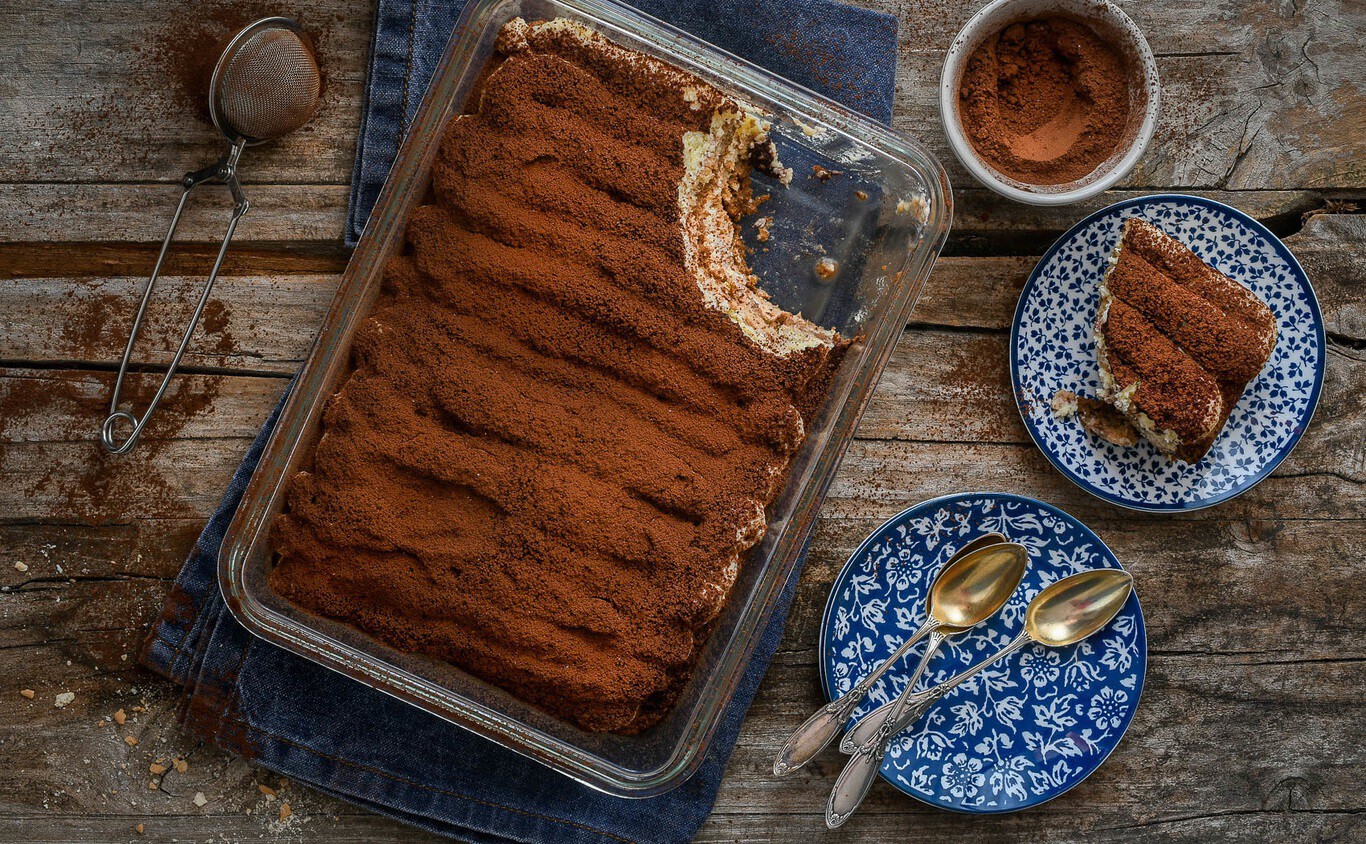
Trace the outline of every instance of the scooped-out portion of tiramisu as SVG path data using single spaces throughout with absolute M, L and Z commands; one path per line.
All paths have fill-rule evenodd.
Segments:
M 388 264 L 382 294 L 353 340 L 352 370 L 326 408 L 320 439 L 271 530 L 278 561 L 270 583 L 281 596 L 310 612 L 344 622 L 397 649 L 445 660 L 587 730 L 637 732 L 659 721 L 675 700 L 746 556 L 766 531 L 765 507 L 776 498 L 849 341 L 769 301 L 747 264 L 736 221 L 757 207 L 749 182 L 752 167 L 785 178 L 761 114 L 686 72 L 615 44 L 575 22 L 514 20 L 502 29 L 495 54 L 468 106 L 445 130 L 427 199 L 409 219 L 404 250 Z
M 1208 452 L 1248 384 L 1256 378 L 1270 357 L 1277 338 L 1275 315 L 1254 293 L 1208 265 L 1179 242 L 1145 220 L 1128 219 L 1101 283 L 1095 342 L 1102 383 L 1100 397 L 1123 413 L 1143 436 L 1167 457 L 1195 464 Z

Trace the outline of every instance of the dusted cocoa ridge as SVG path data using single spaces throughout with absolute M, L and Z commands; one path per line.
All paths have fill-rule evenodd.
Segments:
M 1040 185 L 1069 184 L 1090 174 L 1117 150 L 1128 126 L 1130 109 L 1129 71 L 1122 56 L 1084 23 L 1059 16 L 1016 22 L 977 45 L 967 60 L 958 92 L 963 131 L 976 152 L 996 171 L 1019 182 Z
M 1201 261 L 1193 252 L 1149 222 L 1133 218 L 1127 221 L 1101 285 L 1097 325 L 1097 351 L 1104 398 L 1122 412 L 1142 435 L 1169 457 L 1194 464 L 1207 453 L 1248 384 L 1259 374 L 1271 355 L 1277 336 L 1274 314 L 1254 293 Z
M 742 557 L 766 530 L 765 508 L 783 488 L 789 464 L 848 344 L 837 335 L 769 302 L 746 265 L 734 220 L 756 207 L 748 184 L 751 165 L 785 176 L 759 118 L 699 79 L 565 21 L 514 22 L 505 27 L 469 109 L 446 127 L 427 199 L 409 218 L 404 251 L 386 267 L 382 293 L 353 340 L 352 370 L 325 410 L 320 438 L 306 469 L 294 476 L 270 537 L 279 559 L 269 582 L 280 595 L 309 611 L 350 624 L 398 650 L 444 659 L 584 729 L 638 732 L 669 710 L 737 576 Z

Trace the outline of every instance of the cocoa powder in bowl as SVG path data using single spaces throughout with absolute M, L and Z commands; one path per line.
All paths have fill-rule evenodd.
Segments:
M 1044 17 L 1012 23 L 977 44 L 966 61 L 958 90 L 960 119 L 963 131 L 979 158 L 1001 174 L 1022 184 L 1061 185 L 1082 180 L 1110 158 L 1125 140 L 1130 123 L 1132 74 L 1130 65 L 1116 47 L 1086 24 L 1066 17 Z

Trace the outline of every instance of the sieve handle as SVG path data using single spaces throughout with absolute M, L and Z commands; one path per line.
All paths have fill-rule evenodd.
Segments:
M 138 308 L 122 358 L 111 398 L 110 411 L 101 428 L 101 440 L 105 448 L 113 454 L 124 454 L 133 448 L 165 393 L 185 353 L 206 305 L 238 223 L 249 207 L 237 177 L 237 163 L 247 142 L 238 139 L 217 164 L 187 174 L 182 181 L 183 191 Z M 228 226 L 200 298 L 187 328 L 156 392 L 140 418 L 128 411 L 119 409 L 121 391 L 130 363 L 132 352 L 156 283 L 191 192 L 200 185 L 218 181 L 229 188 L 234 202 Z M 131 432 L 120 444 L 115 428 L 122 421 L 132 424 Z

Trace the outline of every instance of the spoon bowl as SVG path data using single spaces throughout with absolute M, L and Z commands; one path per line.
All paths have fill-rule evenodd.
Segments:
M 972 551 L 944 570 L 931 588 L 928 599 L 930 615 L 948 632 L 960 632 L 993 616 L 1001 609 L 1020 583 L 1028 561 L 1028 550 L 1020 544 L 1005 542 Z
M 1105 626 L 1120 610 L 1130 594 L 1133 576 L 1120 569 L 1097 569 L 1069 576 L 1041 590 L 1028 606 L 1025 616 L 1025 630 L 1034 642 L 1051 647 L 1061 647 L 1081 641 Z

